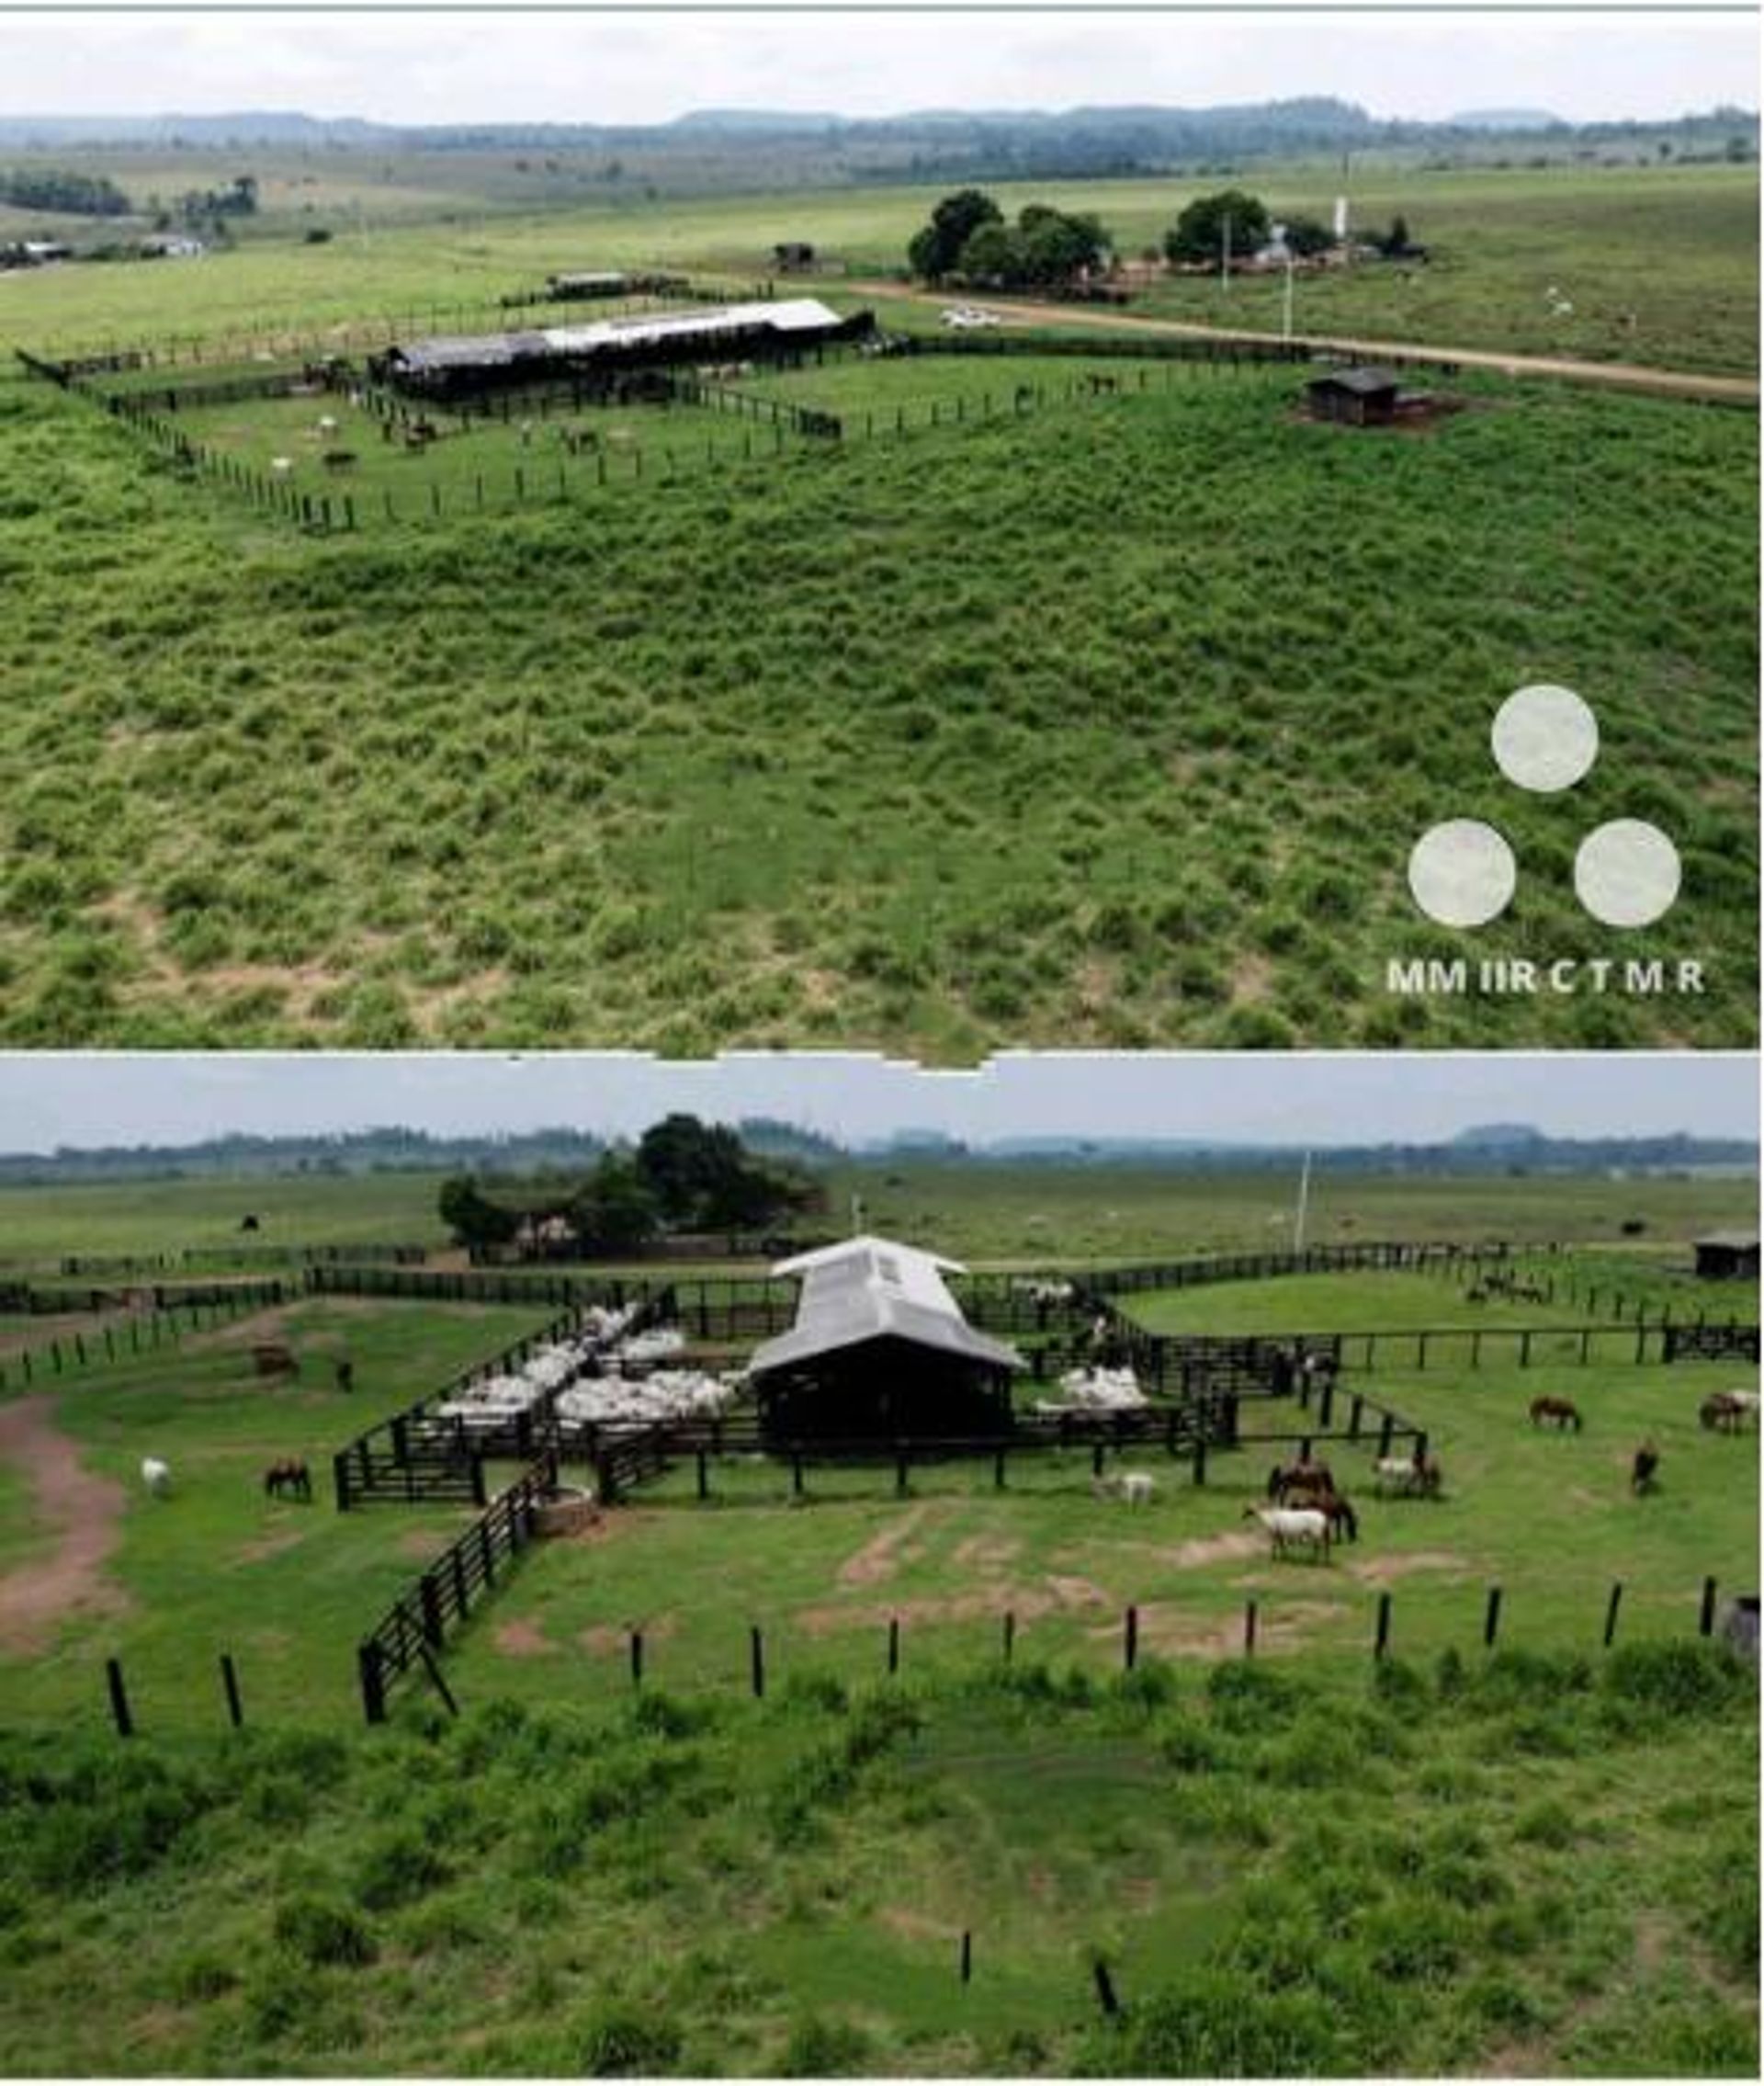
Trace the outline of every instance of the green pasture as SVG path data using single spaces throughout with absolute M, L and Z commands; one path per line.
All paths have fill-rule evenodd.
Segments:
M 827 1211 L 843 1213 L 859 1195 L 868 1228 L 979 1264 L 1048 1268 L 1286 1248 L 1293 1238 L 1297 1170 L 1178 1169 L 1149 1164 L 976 1163 L 903 1158 L 836 1163 L 824 1172 Z M 443 1173 L 373 1172 L 0 1186 L 0 1264 L 51 1277 L 62 1255 L 143 1253 L 379 1242 L 446 1244 L 436 1206 Z M 1689 1241 L 1702 1231 L 1756 1222 L 1757 1184 L 1747 1175 L 1542 1175 L 1517 1181 L 1505 1172 L 1446 1176 L 1334 1173 L 1324 1155 L 1313 1167 L 1306 1235 L 1315 1244 L 1391 1239 L 1608 1241 L 1587 1264 L 1600 1280 L 1607 1260 L 1632 1290 L 1690 1263 Z M 682 1264 L 673 1273 L 720 1280 L 752 1269 L 718 1261 Z M 1733 1291 L 1684 1277 L 1688 1296 L 1726 1300 Z M 1623 1225 L 1643 1223 L 1640 1241 L 1623 1241 Z M 835 1219 L 808 1218 L 804 1228 L 823 1233 Z M 257 1233 L 239 1232 L 244 1215 L 259 1218 Z M 661 1272 L 665 1264 L 647 1261 L 637 1272 Z M 1593 1250 L 1577 1243 L 1577 1265 Z
M 1755 422 L 1735 414 L 1575 391 L 1474 385 L 1472 406 L 1422 437 L 1365 437 L 1295 418 L 1291 370 L 1202 375 L 1125 396 L 606 489 L 518 515 L 307 541 L 214 483 L 192 485 L 82 400 L 0 381 L 12 474 L 0 516 L 0 568 L 17 605 L 0 650 L 13 694 L 0 734 L 9 872 L 0 891 L 0 1038 L 15 1044 L 616 1044 L 690 1055 L 718 1047 L 854 1043 L 965 1062 L 998 1045 L 1746 1043 L 1753 1033 Z M 1685 892 L 1655 945 L 1704 962 L 1701 997 L 1411 998 L 1386 990 L 1391 957 L 1612 954 L 1571 894 L 1573 853 L 1592 823 L 1621 813 L 1666 825 L 1684 858 Z M 1425 927 L 1404 880 L 1413 839 L 1446 814 L 1500 823 L 1524 867 L 1510 913 L 1476 937 Z M 1487 756 L 1489 720 L 1514 686 L 1548 674 L 1580 688 L 1599 710 L 1604 754 L 1587 782 L 1553 799 L 1514 792 Z
M 1623 1317 L 1633 1321 L 1639 1310 L 1654 1321 L 1668 1310 L 1676 1322 L 1693 1321 L 1701 1312 L 1713 1321 L 1755 1321 L 1759 1302 L 1756 1283 L 1700 1281 L 1689 1272 L 1692 1256 L 1685 1248 L 1677 1252 L 1585 1256 L 1577 1250 L 1560 1255 L 1515 1257 L 1513 1272 L 1522 1280 L 1555 1283 L 1555 1295 L 1540 1303 L 1495 1295 L 1475 1305 L 1466 1298 L 1472 1275 L 1415 1271 L 1298 1275 L 1257 1281 L 1226 1282 L 1124 1298 L 1125 1308 L 1149 1331 L 1161 1333 L 1272 1333 L 1613 1325 L 1620 1316 L 1612 1294 L 1622 1293 Z M 1589 1291 L 1599 1294 L 1599 1308 L 1589 1306 Z
M 544 1309 L 379 1304 L 322 1298 L 184 1340 L 179 1348 L 94 1372 L 53 1399 L 52 1423 L 77 1442 L 83 1467 L 121 1486 L 118 1547 L 102 1568 L 117 1606 L 71 1615 L 42 1649 L 0 1648 L 0 1729 L 53 1721 L 82 1728 L 104 1723 L 103 1660 L 121 1657 L 142 1728 L 198 1729 L 224 1714 L 216 1662 L 222 1650 L 234 1653 L 250 1717 L 277 1724 L 339 1725 L 357 1711 L 353 1646 L 413 1571 L 413 1535 L 438 1550 L 469 1513 L 435 1507 L 338 1515 L 330 1498 L 330 1456 L 349 1438 L 543 1323 Z M 307 1460 L 316 1485 L 311 1505 L 266 1500 L 259 1480 L 269 1462 L 291 1455 Z M 248 1343 L 266 1335 L 288 1341 L 303 1363 L 297 1380 L 255 1378 Z M 175 1491 L 165 1501 L 150 1498 L 140 1484 L 140 1461 L 151 1454 L 172 1465 Z M 44 1557 L 47 1537 L 39 1511 L 12 1565 Z M 332 1363 L 345 1355 L 355 1363 L 355 1390 L 337 1392 Z M 6 1460 L 0 1505 L 18 1495 L 19 1471 Z
M 833 272 L 804 281 L 808 291 L 903 270 L 906 243 L 954 182 L 691 196 L 534 196 L 503 169 L 448 155 L 402 163 L 390 182 L 369 154 L 271 176 L 262 218 L 235 248 L 195 262 L 64 266 L 0 280 L 0 330 L 27 346 L 336 323 L 434 304 L 488 300 L 530 288 L 559 268 L 635 266 L 716 269 L 748 279 L 769 273 L 777 240 L 808 239 Z M 1387 338 L 1740 371 L 1755 366 L 1758 266 L 1756 167 L 1367 168 L 1348 183 L 1355 228 L 1381 232 L 1398 211 L 1435 258 L 1407 273 L 1377 264 L 1297 286 L 1299 328 L 1357 332 Z M 1009 216 L 1031 201 L 1097 213 L 1128 258 L 1158 245 L 1185 202 L 1218 182 L 1189 178 L 985 184 Z M 1238 280 L 1225 292 L 1196 279 L 1162 286 L 1142 308 L 1211 323 L 1278 328 L 1280 286 Z M 1336 165 L 1271 166 L 1246 179 L 1275 214 L 1329 217 L 1342 181 Z M 1543 291 L 1554 283 L 1576 307 L 1570 320 L 1549 320 Z M 301 243 L 316 221 L 334 234 L 324 245 Z

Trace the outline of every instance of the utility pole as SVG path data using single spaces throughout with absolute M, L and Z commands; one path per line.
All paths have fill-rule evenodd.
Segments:
M 1312 1162 L 1312 1154 L 1308 1150 L 1304 1153 L 1294 1230 L 1294 1250 L 1295 1254 L 1303 1252 Z

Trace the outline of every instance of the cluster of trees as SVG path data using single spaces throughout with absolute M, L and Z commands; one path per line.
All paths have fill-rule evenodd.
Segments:
M 1174 265 L 1217 264 L 1230 255 L 1242 257 L 1264 246 L 1272 236 L 1273 221 L 1266 206 L 1259 197 L 1238 188 L 1228 188 L 1191 200 L 1164 236 L 1164 254 Z M 1336 244 L 1332 230 L 1318 219 L 1296 213 L 1282 221 L 1283 244 L 1295 257 L 1306 258 L 1323 253 Z M 1370 235 L 1366 242 L 1387 258 L 1399 258 L 1419 251 L 1413 246 L 1406 219 L 1398 213 L 1385 235 Z
M 96 217 L 127 215 L 131 208 L 129 196 L 107 178 L 59 168 L 15 168 L 0 170 L 0 202 L 17 209 Z
M 1095 215 L 1066 213 L 1042 203 L 1024 206 L 1014 226 L 1008 223 L 996 202 L 981 190 L 967 187 L 944 198 L 910 244 L 907 257 L 915 274 L 934 284 L 953 278 L 1001 288 L 1054 287 L 1068 284 L 1106 265 L 1111 246 L 1108 235 Z
M 229 218 L 254 216 L 258 211 L 258 182 L 252 174 L 236 176 L 229 184 L 217 188 L 187 190 L 175 198 L 173 207 L 175 215 L 187 224 L 219 223 Z M 168 213 L 162 210 L 160 216 L 163 227 Z
M 796 1164 L 751 1152 L 733 1129 L 677 1112 L 650 1127 L 633 1148 L 607 1150 L 580 1183 L 548 1204 L 543 1214 L 563 1218 L 588 1253 L 636 1251 L 664 1231 L 707 1232 L 763 1230 L 822 1206 L 821 1186 Z M 438 1211 L 458 1241 L 471 1247 L 504 1243 L 515 1238 L 527 1212 L 487 1196 L 472 1175 L 450 1177 L 440 1189 Z

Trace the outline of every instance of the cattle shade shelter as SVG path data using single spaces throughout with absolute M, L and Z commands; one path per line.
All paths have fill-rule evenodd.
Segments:
M 1756 1279 L 1759 1273 L 1759 1234 L 1755 1231 L 1725 1231 L 1709 1234 L 1694 1241 L 1696 1273 L 1701 1277 L 1719 1279 Z
M 1016 1350 L 969 1327 L 943 1276 L 965 1271 L 956 1263 L 889 1241 L 865 1235 L 778 1263 L 773 1274 L 801 1279 L 795 1324 L 754 1352 L 749 1367 L 764 1432 L 773 1439 L 885 1442 L 901 1437 L 949 1439 L 1006 1432 L 1011 1424 L 1011 1377 L 1024 1366 Z
M 1388 424 L 1396 418 L 1401 391 L 1397 378 L 1387 370 L 1363 367 L 1334 370 L 1310 380 L 1306 387 L 1309 410 L 1314 418 L 1358 425 Z
M 817 299 L 797 299 L 623 315 L 586 323 L 474 336 L 440 336 L 395 345 L 369 362 L 373 375 L 401 390 L 435 397 L 459 396 L 492 387 L 587 373 L 709 359 L 775 357 L 828 341 L 862 337 L 875 329 L 873 314 L 865 311 L 843 319 Z

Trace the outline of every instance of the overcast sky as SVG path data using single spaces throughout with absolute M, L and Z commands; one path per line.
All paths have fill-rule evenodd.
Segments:
M 1446 1139 L 1470 1124 L 1519 1120 L 1561 1135 L 1693 1133 L 1758 1137 L 1758 1063 L 1751 1058 L 1713 1054 L 1472 1055 L 1419 1052 L 1404 1055 L 1005 1055 L 978 1072 L 931 1071 L 871 1055 L 731 1055 L 715 1062 L 665 1064 L 637 1055 L 12 1055 L 0 1060 L 0 1150 L 39 1151 L 63 1145 L 190 1141 L 226 1132 L 330 1132 L 400 1124 L 446 1134 L 562 1127 L 633 1134 L 676 1107 L 720 1120 L 766 1113 L 850 1140 L 906 1128 L 939 1128 L 971 1141 L 1013 1135 L 1136 1136 L 1327 1145 Z
M 472 14 L 390 8 L 345 16 L 250 7 L 211 16 L 136 7 L 74 18 L 47 11 L 0 12 L 0 115 L 204 113 L 277 108 L 406 122 L 510 119 L 649 123 L 714 105 L 879 115 L 933 107 L 1062 108 L 1086 103 L 1203 104 L 1329 93 L 1359 102 L 1377 115 L 1438 118 L 1484 107 L 1541 107 L 1569 119 L 1669 116 L 1725 102 L 1757 106 L 1757 17 L 1752 8 L 1496 12 L 1428 6 L 1406 15 L 1298 6 L 1280 13 L 1073 11 L 831 14 L 787 7 L 718 16 L 657 7 L 559 15 L 511 6 Z

